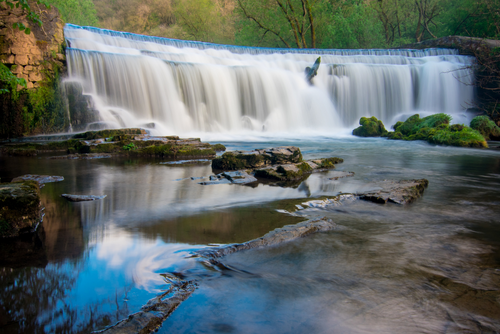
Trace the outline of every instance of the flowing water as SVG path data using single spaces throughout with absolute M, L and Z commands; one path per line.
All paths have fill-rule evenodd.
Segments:
M 41 191 L 45 214 L 42 237 L 35 254 L 17 254 L 14 265 L 1 269 L 0 317 L 2 333 L 82 333 L 104 328 L 138 311 L 150 299 L 169 287 L 160 274 L 176 272 L 198 281 L 198 289 L 164 323 L 159 332 L 192 333 L 318 332 L 323 333 L 491 333 L 500 331 L 500 226 L 499 221 L 500 151 L 442 147 L 435 147 L 422 142 L 404 142 L 373 139 L 316 137 L 302 140 L 279 140 L 270 138 L 259 142 L 225 142 L 229 149 L 263 148 L 287 144 L 300 146 L 306 158 L 338 156 L 346 160 L 336 169 L 356 172 L 353 178 L 329 180 L 329 172 L 314 174 L 296 188 L 284 188 L 261 184 L 255 187 L 236 185 L 201 186 L 199 178 L 213 173 L 208 162 L 190 165 L 163 164 L 158 160 L 138 160 L 123 158 L 92 160 L 53 160 L 44 158 L 0 157 L 0 177 L 4 180 L 27 173 L 62 175 L 65 181 L 46 185 Z M 250 250 L 228 256 L 222 261 L 234 270 L 213 271 L 191 256 L 193 251 L 213 244 L 243 242 L 263 235 L 272 229 L 317 216 L 327 216 L 337 223 L 337 230 L 311 236 L 272 248 Z M 294 217 L 283 212 L 295 212 L 295 204 L 344 193 L 376 189 L 376 180 L 427 178 L 430 184 L 423 197 L 411 205 L 381 205 L 357 201 L 330 208 L 312 208 L 296 211 Z M 60 197 L 61 193 L 107 195 L 104 200 L 93 202 L 71 203 Z
M 474 101 L 471 66 L 474 58 L 456 55 L 456 50 L 437 49 L 425 50 L 321 50 L 268 49 L 228 46 L 151 37 L 71 25 L 65 27 L 65 36 L 70 46 L 67 50 L 69 82 L 82 84 L 85 93 L 92 97 L 104 123 L 116 127 L 131 127 L 154 123 L 156 133 L 186 135 L 195 132 L 236 133 L 248 132 L 259 133 L 291 132 L 308 134 L 312 132 L 330 135 L 342 129 L 354 127 L 362 116 L 375 116 L 390 125 L 413 113 L 428 113 L 445 112 L 453 115 L 457 122 L 467 122 L 461 115 Z M 322 61 L 312 86 L 305 81 L 304 69 L 312 66 L 319 55 Z

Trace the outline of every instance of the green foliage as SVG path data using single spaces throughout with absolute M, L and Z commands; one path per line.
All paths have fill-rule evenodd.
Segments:
M 25 11 L 27 19 L 36 24 L 42 27 L 42 22 L 39 16 L 36 12 L 31 9 L 30 3 L 26 0 L 0 0 L 0 3 L 5 2 L 12 10 L 15 6 L 17 8 L 21 8 Z M 31 29 L 20 22 L 16 22 L 12 25 L 14 29 L 18 29 L 25 32 L 28 36 L 31 32 Z M 50 5 L 44 0 L 38 0 L 35 2 L 37 5 L 41 4 L 45 5 L 50 8 Z
M 55 6 L 59 11 L 63 19 L 67 23 L 71 23 L 80 25 L 98 26 L 97 13 L 94 4 L 91 0 L 46 0 L 51 4 Z
M 0 82 L 2 85 L 0 88 L 0 94 L 7 93 L 12 92 L 10 91 L 15 91 L 18 85 L 24 87 L 28 86 L 25 80 L 25 79 L 16 77 L 7 66 L 0 62 Z
M 130 143 L 128 144 L 123 146 L 123 149 L 127 151 L 129 151 L 136 150 L 137 148 L 137 147 L 134 143 Z
M 333 158 L 326 158 L 321 160 L 321 164 L 320 167 L 323 168 L 335 168 L 335 165 L 339 163 L 343 163 L 344 160 L 341 158 L 335 157 L 331 157 Z
M 489 117 L 485 116 L 478 116 L 471 120 L 470 127 L 482 134 L 487 141 L 491 139 L 500 137 L 500 129 Z
M 404 122 L 399 122 L 394 126 L 395 132 L 391 132 L 386 136 L 390 139 L 415 140 L 424 140 L 434 144 L 467 147 L 474 147 L 479 148 L 488 147 L 484 138 L 478 131 L 463 125 L 455 124 L 450 126 L 451 116 L 442 113 L 425 117 L 421 119 L 418 114 L 412 116 Z
M 370 118 L 362 117 L 359 122 L 361 126 L 353 130 L 352 134 L 356 136 L 365 137 L 378 137 L 383 136 L 388 132 L 385 128 L 383 123 L 374 116 Z

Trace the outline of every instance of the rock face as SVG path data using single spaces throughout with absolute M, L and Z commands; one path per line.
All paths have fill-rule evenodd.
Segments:
M 398 204 L 407 204 L 412 202 L 421 197 L 425 189 L 429 183 L 427 179 L 421 179 L 417 180 L 384 181 L 378 185 L 383 189 L 377 191 L 358 194 L 357 195 L 360 199 L 383 204 L 390 202 Z
M 24 182 L 18 182 L 14 183 L 0 184 L 0 237 L 15 237 L 21 234 L 34 231 L 41 220 L 41 214 L 40 193 L 39 184 L 35 181 L 26 181 Z
M 63 65 L 61 61 L 65 61 L 65 56 L 62 51 L 61 46 L 64 41 L 63 29 L 64 25 L 57 10 L 53 5 L 49 10 L 43 5 L 39 5 L 40 11 L 39 15 L 43 23 L 42 28 L 26 18 L 26 14 L 22 8 L 11 8 L 2 2 L 0 5 L 0 59 L 17 77 L 26 79 L 28 89 L 39 87 L 41 82 L 45 76 L 44 72 L 48 70 L 51 71 L 53 67 L 43 62 L 47 58 L 53 59 Z M 31 28 L 31 33 L 27 35 L 25 32 L 12 28 L 13 23 L 20 22 Z M 38 6 L 32 6 L 33 10 L 38 11 Z

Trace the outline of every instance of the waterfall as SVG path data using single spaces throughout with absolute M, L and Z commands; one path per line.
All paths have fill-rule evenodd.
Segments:
M 342 129 L 355 127 L 361 116 L 375 116 L 388 125 L 403 114 L 444 112 L 457 116 L 473 103 L 472 72 L 473 57 L 458 56 L 456 50 L 442 49 L 412 50 L 359 50 L 281 49 L 232 46 L 154 37 L 72 25 L 66 25 L 65 34 L 67 41 L 68 81 L 81 83 L 85 94 L 92 96 L 101 118 L 108 126 L 131 127 L 154 123 L 156 132 L 168 134 L 183 134 L 197 132 L 238 133 L 246 131 L 256 133 L 334 133 Z M 305 79 L 304 69 L 312 65 L 319 55 L 322 59 L 318 74 L 310 86 Z

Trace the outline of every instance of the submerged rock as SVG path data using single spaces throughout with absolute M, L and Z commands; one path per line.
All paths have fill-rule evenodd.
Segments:
M 215 175 L 210 176 L 210 181 L 200 182 L 199 184 L 205 185 L 226 184 L 242 184 L 251 183 L 257 181 L 255 177 L 249 174 L 245 171 L 228 171 L 230 172 L 225 172 Z
M 110 158 L 113 156 L 110 154 L 90 153 L 86 154 L 70 154 L 66 155 L 56 156 L 49 157 L 49 159 L 60 159 L 71 160 L 80 159 L 84 160 L 91 159 L 95 159 Z
M 337 180 L 341 178 L 352 177 L 356 174 L 353 172 L 335 171 L 332 172 L 330 172 L 330 176 L 329 180 Z
M 63 197 L 72 202 L 92 201 L 99 200 L 104 198 L 108 196 L 106 195 L 99 196 L 97 195 L 78 195 L 66 194 L 62 194 L 61 197 Z
M 0 237 L 15 237 L 21 234 L 35 231 L 42 218 L 41 210 L 40 193 L 39 184 L 35 181 L 31 180 L 29 181 L 0 184 Z
M 382 189 L 380 190 L 357 194 L 360 199 L 383 204 L 390 202 L 398 204 L 407 204 L 412 202 L 421 197 L 425 189 L 428 185 L 429 181 L 425 179 L 419 179 L 417 180 L 384 181 L 378 184 Z
M 210 248 L 205 248 L 196 252 L 198 255 L 209 258 L 218 258 L 240 251 L 254 248 L 267 247 L 273 246 L 299 238 L 307 236 L 313 233 L 328 231 L 334 229 L 337 225 L 330 219 L 322 218 L 318 218 L 291 225 L 287 225 L 281 228 L 278 228 L 268 233 L 261 237 L 244 243 L 227 245 L 226 246 Z

